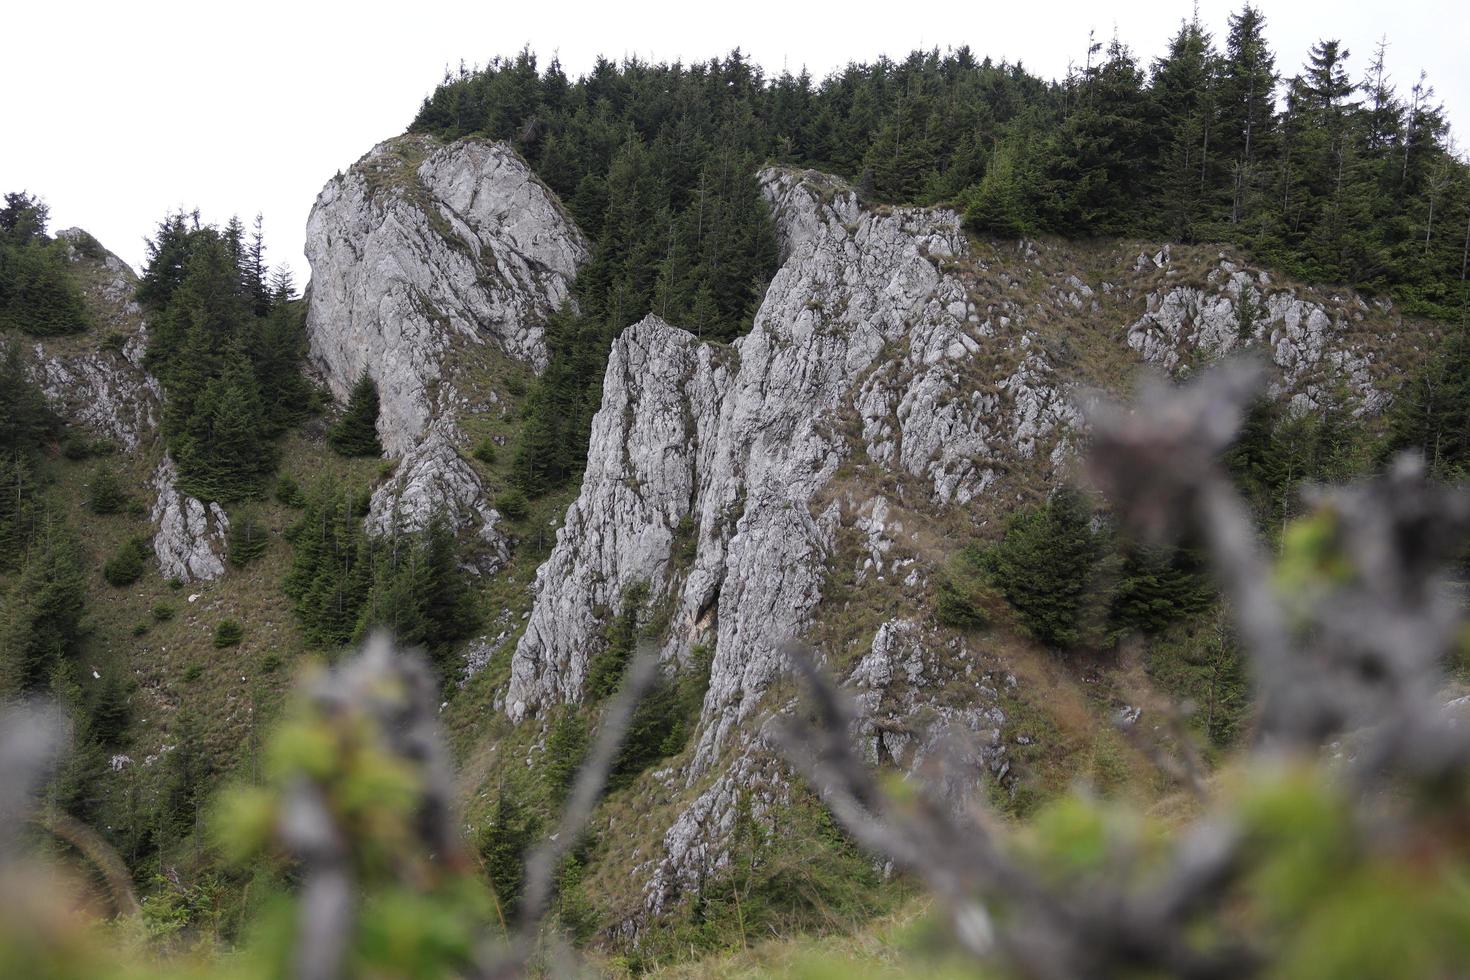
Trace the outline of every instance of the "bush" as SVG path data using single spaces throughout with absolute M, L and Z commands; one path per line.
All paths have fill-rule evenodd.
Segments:
M 213 645 L 217 648 L 226 648 L 238 645 L 243 638 L 243 628 L 237 620 L 227 619 L 220 622 L 216 627 L 213 638 Z
M 111 439 L 91 439 L 75 432 L 68 432 L 61 440 L 62 453 L 69 460 L 78 461 L 90 458 L 110 455 L 116 452 L 116 445 Z
M 106 562 L 103 569 L 104 578 L 110 584 L 116 587 L 124 587 L 137 582 L 143 573 L 147 556 L 147 543 L 145 539 L 136 537 L 126 542 L 113 557 Z
M 639 617 L 648 593 L 648 584 L 640 582 L 630 586 L 623 598 L 622 609 L 605 631 L 606 647 L 590 661 L 585 682 L 585 695 L 590 702 L 600 700 L 615 692 L 620 684 L 626 667 L 634 652 L 639 634 Z
M 124 492 L 114 470 L 109 466 L 104 465 L 98 467 L 88 488 L 88 507 L 96 515 L 111 515 L 121 512 L 128 502 L 128 497 Z
M 474 457 L 487 465 L 492 465 L 498 460 L 498 448 L 493 439 L 487 436 L 478 442 L 473 452 Z
M 542 772 L 546 780 L 548 792 L 553 804 L 559 805 L 568 791 L 585 755 L 589 742 L 586 720 L 574 705 L 568 705 L 553 725 L 547 738 Z
M 987 605 L 994 600 L 994 590 L 989 586 L 984 569 L 985 555 L 979 548 L 973 545 L 968 545 L 951 558 L 937 589 L 936 617 L 942 625 L 965 631 L 984 629 L 990 625 L 990 616 L 986 609 Z
M 478 848 L 483 865 L 507 920 L 513 919 L 517 911 L 523 883 L 525 855 L 536 839 L 539 826 L 535 814 L 522 802 L 519 787 L 502 782 L 490 822 L 479 833 Z
M 525 519 L 529 512 L 529 502 L 523 492 L 517 488 L 511 488 L 498 496 L 495 502 L 496 509 L 511 521 L 519 522 Z
M 167 603 L 161 602 L 154 605 L 152 609 L 152 617 L 154 621 L 160 623 L 169 621 L 173 619 L 175 615 L 175 610 L 173 606 Z
M 283 505 L 294 508 L 300 508 L 305 506 L 306 500 L 305 494 L 299 484 L 291 477 L 283 475 L 277 478 L 274 490 L 275 499 Z
M 183 682 L 191 683 L 201 678 L 204 671 L 202 665 L 196 663 L 188 665 L 185 669 L 182 675 Z

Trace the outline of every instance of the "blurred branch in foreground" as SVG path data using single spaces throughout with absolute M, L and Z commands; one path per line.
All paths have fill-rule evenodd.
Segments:
M 1433 484 L 1414 457 L 1401 457 L 1375 480 L 1311 493 L 1312 512 L 1288 530 L 1281 558 L 1273 563 L 1262 548 L 1247 509 L 1219 463 L 1262 376 L 1250 363 L 1231 363 L 1182 388 L 1157 382 L 1143 386 L 1133 407 L 1104 404 L 1093 411 L 1089 473 L 1133 530 L 1156 541 L 1176 540 L 1191 528 L 1204 539 L 1254 674 L 1259 710 L 1255 744 L 1243 759 L 1200 787 L 1208 794 L 1202 815 L 1182 826 L 1165 826 L 1125 807 L 1075 797 L 1058 802 L 1023 834 L 1008 835 L 975 798 L 956 808 L 935 787 L 955 783 L 943 760 L 905 792 L 906 805 L 886 793 L 853 749 L 848 701 L 800 650 L 791 655 L 811 694 L 808 717 L 788 723 L 782 747 L 857 841 L 920 877 L 948 907 L 961 947 L 1036 978 L 1102 977 L 1139 974 L 1207 978 L 1247 975 L 1380 977 L 1462 975 L 1470 966 L 1470 835 L 1470 728 L 1443 702 L 1444 665 L 1465 637 L 1462 609 L 1443 586 L 1440 569 L 1458 553 L 1470 523 L 1466 492 Z M 1170 768 L 1188 772 L 1188 758 Z

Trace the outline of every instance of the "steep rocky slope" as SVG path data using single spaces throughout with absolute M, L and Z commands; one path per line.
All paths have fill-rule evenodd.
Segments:
M 219 506 L 202 502 L 176 489 L 177 471 L 159 439 L 159 416 L 163 394 L 158 382 L 143 366 L 148 327 L 135 297 L 137 277 L 131 268 L 80 228 L 59 232 L 96 325 L 81 336 L 49 338 L 30 344 L 32 373 L 53 408 L 66 420 L 126 454 L 130 464 L 151 467 L 147 484 L 135 488 L 151 498 L 152 545 L 162 576 L 186 582 L 215 579 L 224 573 L 223 551 L 229 519 Z
M 1388 400 L 1382 349 L 1396 334 L 1390 312 L 1352 297 L 1305 295 L 1226 254 L 1198 248 L 1138 253 L 1114 246 L 1074 254 L 1066 245 L 970 243 L 950 210 L 864 207 L 849 188 L 830 176 L 773 169 L 760 175 L 782 244 L 782 264 L 747 335 L 728 347 L 707 344 L 651 315 L 618 338 L 610 357 L 582 488 L 536 581 L 536 600 L 512 658 L 503 709 L 517 723 L 582 696 L 589 664 L 603 646 L 608 621 L 638 586 L 648 586 L 648 618 L 662 623 L 663 660 L 671 670 L 686 669 L 698 644 L 715 651 L 693 748 L 660 778 L 672 790 L 661 846 L 637 859 L 646 912 L 660 912 L 721 865 L 738 794 L 755 792 L 757 810 L 783 798 L 785 781 L 762 733 L 767 709 L 781 710 L 790 693 L 773 694 L 783 673 L 782 644 L 809 636 L 859 694 L 870 757 L 912 768 L 951 724 L 975 736 L 974 780 L 1008 772 L 1002 690 L 1016 685 L 1002 658 L 932 624 L 933 577 L 960 542 L 1065 474 L 1080 418 L 1073 404 L 1086 385 L 1118 388 L 1140 358 L 1178 373 L 1239 347 L 1264 348 L 1279 369 L 1277 386 L 1302 411 L 1338 391 L 1356 413 L 1376 413 Z
M 377 383 L 380 399 L 379 433 L 386 455 L 403 458 L 397 478 L 374 494 L 369 526 L 380 531 L 395 525 L 418 530 L 433 510 L 446 513 L 457 530 L 471 529 L 486 545 L 475 565 L 489 572 L 505 561 L 506 541 L 496 529 L 500 516 L 484 504 L 485 491 L 475 471 L 457 458 L 453 446 L 465 442 L 458 423 L 462 413 L 492 410 L 499 396 L 464 379 L 468 348 L 490 344 L 508 358 L 540 371 L 548 358 L 542 328 L 545 316 L 568 299 L 571 280 L 589 248 L 554 196 L 515 153 L 502 144 L 468 139 L 443 147 L 432 139 L 408 136 L 382 143 L 322 190 L 308 220 L 306 252 L 312 268 L 307 317 L 312 362 L 335 397 L 344 401 L 352 385 L 365 373 Z
M 949 209 L 868 207 L 838 178 L 772 167 L 759 176 L 781 245 L 781 263 L 746 335 L 730 345 L 709 343 L 651 314 L 622 333 L 610 351 L 581 487 L 539 503 L 533 519 L 509 522 L 492 504 L 505 470 L 466 453 L 478 440 L 509 448 L 517 436 L 519 397 L 548 357 L 541 324 L 568 294 L 589 246 L 554 197 L 503 144 L 405 137 L 382 144 L 324 188 L 308 227 L 313 276 L 306 303 L 312 367 L 339 400 L 365 371 L 382 392 L 381 438 L 394 463 L 340 461 L 321 447 L 319 425 L 288 440 L 284 472 L 307 484 L 321 477 L 372 490 L 368 529 L 418 528 L 439 512 L 459 531 L 490 608 L 489 627 L 465 654 L 466 681 L 444 711 L 461 751 L 470 821 L 501 774 L 540 766 L 550 724 L 571 706 L 589 710 L 588 669 L 608 645 L 609 627 L 633 603 L 671 675 L 710 672 L 688 743 L 618 793 L 605 819 L 637 821 L 600 843 L 588 888 L 609 919 L 632 931 L 691 896 L 725 864 L 740 805 L 769 820 L 797 794 L 769 744 L 770 720 L 793 703 L 781 648 L 790 638 L 805 638 L 858 696 L 860 737 L 870 760 L 909 769 L 923 764 L 946 731 L 966 731 L 974 748 L 966 780 L 1010 793 L 1038 739 L 1064 736 L 1058 707 L 1105 722 L 1123 686 L 1100 674 L 1087 678 L 1097 698 L 1004 629 L 968 636 L 936 625 L 936 590 L 951 557 L 965 543 L 993 538 L 1005 514 L 1044 495 L 1069 473 L 1089 388 L 1119 390 L 1143 364 L 1183 377 L 1223 353 L 1253 348 L 1276 364 L 1278 393 L 1303 412 L 1334 402 L 1372 422 L 1426 336 L 1384 304 L 1291 283 L 1213 246 L 973 240 Z M 27 344 L 37 378 L 66 417 L 118 445 L 159 561 L 160 579 L 117 597 L 116 640 L 173 594 L 163 580 L 193 582 L 177 622 L 152 624 L 135 662 L 151 730 L 128 751 L 141 760 L 167 751 L 162 722 L 185 703 L 185 672 L 206 664 L 222 743 L 253 731 L 258 698 L 272 657 L 304 648 L 279 589 L 290 549 L 276 540 L 261 565 L 242 573 L 223 561 L 229 514 L 179 493 L 157 431 L 161 393 L 141 362 L 147 334 L 128 268 L 79 233 L 65 233 L 101 324 L 91 335 Z M 208 644 L 214 621 L 228 614 L 252 624 L 241 653 L 221 658 Z M 267 501 L 259 509 L 278 537 L 293 516 Z M 112 548 L 138 529 L 117 527 L 102 546 Z M 259 676 L 232 669 L 259 660 Z

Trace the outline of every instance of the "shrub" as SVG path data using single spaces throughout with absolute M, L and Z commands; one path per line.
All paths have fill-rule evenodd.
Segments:
M 109 466 L 104 465 L 98 467 L 88 488 L 88 507 L 96 515 L 111 515 L 121 512 L 128 502 L 128 497 L 124 492 L 114 470 Z
M 283 505 L 294 508 L 300 508 L 305 506 L 306 500 L 304 492 L 298 483 L 292 478 L 282 474 L 276 481 L 274 492 L 275 499 Z
M 975 545 L 968 545 L 952 557 L 938 585 L 936 611 L 937 620 L 943 625 L 966 631 L 983 629 L 990 625 L 990 616 L 985 607 L 994 599 L 994 592 L 987 581 L 984 569 L 985 554 Z
M 490 822 L 481 830 L 477 843 L 482 862 L 507 920 L 512 919 L 517 910 L 523 883 L 525 854 L 536 839 L 539 827 L 535 814 L 522 802 L 519 787 L 502 782 Z
M 68 432 L 61 440 L 62 453 L 69 460 L 77 461 L 89 458 L 110 455 L 116 452 L 116 445 L 111 439 L 91 439 L 75 432 Z
M 238 645 L 243 638 L 243 628 L 237 620 L 227 619 L 220 622 L 216 627 L 213 638 L 213 643 L 216 648 L 226 648 Z
M 591 701 L 600 700 L 615 692 L 620 684 L 626 667 L 634 652 L 639 634 L 639 616 L 648 594 L 648 584 L 640 582 L 630 586 L 623 598 L 622 609 L 605 632 L 606 647 L 589 663 L 585 684 L 586 696 Z
M 183 682 L 190 683 L 198 680 L 202 676 L 204 671 L 202 665 L 196 663 L 188 665 L 185 669 L 182 675 Z
M 517 522 L 524 520 L 529 512 L 529 503 L 524 493 L 517 488 L 511 488 L 500 494 L 497 498 L 495 503 L 496 509 L 510 520 Z
M 141 578 L 144 570 L 147 554 L 145 539 L 134 537 L 124 544 L 114 556 L 105 563 L 103 573 L 105 580 L 114 587 L 123 587 L 133 584 Z
M 473 452 L 475 458 L 488 465 L 492 465 L 498 460 L 498 448 L 493 439 L 487 436 L 478 442 Z
M 173 606 L 167 603 L 159 602 L 152 607 L 152 617 L 154 621 L 160 623 L 169 621 L 173 619 L 175 615 L 175 610 Z
M 568 705 L 553 725 L 546 741 L 544 761 L 542 770 L 552 802 L 559 805 L 564 798 L 584 758 L 589 742 L 586 720 L 574 706 Z

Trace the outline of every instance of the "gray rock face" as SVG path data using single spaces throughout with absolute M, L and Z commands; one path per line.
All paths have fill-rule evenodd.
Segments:
M 381 399 L 380 436 L 387 455 L 405 455 L 424 434 L 432 420 L 453 403 L 452 380 L 445 373 L 444 356 L 454 343 L 497 342 L 509 355 L 542 369 L 547 361 L 541 320 L 567 299 L 570 282 L 589 249 L 553 195 L 506 145 L 468 139 L 442 147 L 430 138 L 407 136 L 381 144 L 322 190 L 309 217 L 305 250 L 312 269 L 306 323 L 312 360 L 339 401 L 365 371 L 377 382 Z
M 826 175 L 768 169 L 760 179 L 777 221 L 784 259 L 748 333 L 727 354 L 651 317 L 625 333 L 614 346 L 592 435 L 587 477 L 538 581 L 538 600 L 516 654 L 507 705 L 515 720 L 545 704 L 578 699 L 589 651 L 597 649 L 598 609 L 606 610 L 635 582 L 647 582 L 656 597 L 678 583 L 668 656 L 681 657 L 694 642 L 714 641 L 716 652 L 694 771 L 705 772 L 780 669 L 780 643 L 800 634 L 818 600 L 840 508 L 815 509 L 814 501 L 853 447 L 834 430 L 837 413 L 853 405 L 862 413 L 865 454 L 876 462 L 924 478 L 938 502 L 968 499 L 986 486 L 985 454 L 1033 451 L 1036 441 L 1074 418 L 1039 353 L 1031 352 L 1002 381 L 1010 396 L 963 397 L 964 376 L 986 332 L 959 279 L 940 267 L 968 250 L 954 212 L 924 209 L 864 210 L 850 190 Z M 694 557 L 681 585 L 670 575 L 674 539 L 681 525 L 693 537 Z
M 580 699 L 588 661 L 600 649 L 606 616 L 637 582 L 673 609 L 664 657 L 681 663 L 696 642 L 714 646 L 713 664 L 687 783 L 711 782 L 665 834 L 663 858 L 649 866 L 648 907 L 654 912 L 720 860 L 720 835 L 734 794 L 758 774 L 778 787 L 755 715 L 783 667 L 782 644 L 808 629 L 822 594 L 839 529 L 872 520 L 873 506 L 845 505 L 828 491 L 840 466 L 853 458 L 920 480 L 935 505 L 966 501 L 991 486 L 993 463 L 1034 454 L 1045 439 L 1058 437 L 1075 419 L 1043 355 L 1024 338 L 993 341 L 1007 354 L 1002 370 L 979 354 L 998 328 L 980 317 L 961 278 L 948 268 L 968 256 L 968 245 L 953 211 L 929 209 L 867 210 L 846 186 L 826 175 L 768 169 L 759 178 L 776 220 L 783 261 L 747 334 L 728 348 L 706 344 L 652 316 L 626 331 L 613 346 L 591 440 L 587 473 L 549 560 L 537 575 L 535 606 L 513 657 L 505 710 L 517 721 L 553 704 Z M 994 393 L 970 395 L 977 371 L 991 378 Z M 978 731 L 993 717 L 952 720 Z M 856 416 L 858 430 L 844 434 L 843 418 Z
M 50 404 L 64 418 L 118 444 L 123 451 L 134 452 L 156 432 L 162 395 L 158 382 L 141 367 L 146 344 L 146 330 L 141 310 L 134 298 L 138 278 L 120 258 L 104 249 L 81 228 L 60 231 L 56 237 L 67 244 L 68 260 L 83 268 L 82 282 L 89 301 L 89 310 L 97 321 L 93 332 L 106 332 L 116 343 L 100 346 L 89 336 L 79 343 L 71 338 L 54 338 L 31 346 L 30 372 Z
M 626 330 L 612 348 L 605 377 L 603 403 L 593 422 L 582 494 L 569 509 L 550 558 L 537 572 L 537 600 L 513 662 L 506 710 L 518 722 L 535 706 L 579 699 L 589 659 L 601 628 L 600 610 L 619 608 L 623 594 L 636 583 L 648 583 L 657 595 L 671 587 L 674 540 L 682 523 L 692 520 L 702 469 L 717 447 L 719 408 L 730 379 L 724 355 L 652 315 Z
M 1127 343 L 1151 362 L 1173 372 L 1182 366 L 1215 358 L 1250 345 L 1264 347 L 1281 374 L 1272 394 L 1289 394 L 1294 411 L 1316 410 L 1332 384 L 1345 384 L 1354 399 L 1354 415 L 1378 413 L 1387 406 L 1392 397 L 1374 383 L 1372 355 L 1356 348 L 1348 334 L 1351 304 L 1342 304 L 1334 313 L 1322 302 L 1300 298 L 1290 289 L 1273 290 L 1265 272 L 1252 273 L 1224 259 L 1209 275 L 1209 287 L 1178 286 L 1157 290 L 1146 296 L 1146 313 L 1128 327 Z M 1167 252 L 1160 252 L 1160 265 L 1168 263 Z
M 475 470 L 459 454 L 437 424 L 401 461 L 393 477 L 374 491 L 365 525 L 369 533 L 382 536 L 397 532 L 415 532 L 425 530 L 435 514 L 439 514 L 456 534 L 472 530 L 481 546 L 474 558 L 473 569 L 486 574 L 496 571 L 509 560 L 509 540 L 497 529 L 502 516 L 486 503 L 484 486 Z
M 177 469 L 171 457 L 165 454 L 152 479 L 156 496 L 151 515 L 155 528 L 153 546 L 164 578 L 177 578 L 184 582 L 215 579 L 225 574 L 224 560 L 229 523 L 226 513 L 215 503 L 206 504 L 181 492 L 177 487 Z
M 101 436 L 114 440 L 123 451 L 134 452 L 157 430 L 161 393 L 157 381 L 140 368 L 143 342 L 137 341 L 118 353 L 100 350 L 87 350 L 69 354 L 49 353 L 41 343 L 34 346 L 33 376 L 48 402 L 64 416 Z
M 945 787 L 950 797 L 958 803 L 988 775 L 1003 779 L 1009 769 L 1000 732 L 1006 717 L 997 704 L 998 694 L 987 675 L 972 653 L 955 639 L 947 642 L 907 618 L 886 621 L 876 633 L 871 648 L 847 678 L 859 713 L 853 735 L 871 763 L 890 763 L 910 772 L 921 768 L 949 738 L 969 748 L 970 773 L 955 773 L 959 781 Z M 966 695 L 959 707 L 942 703 L 937 694 L 947 684 L 961 678 L 966 685 Z

